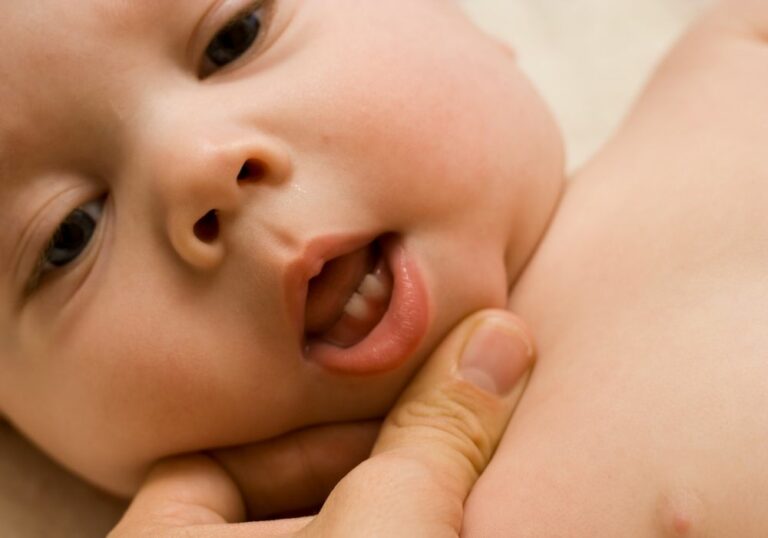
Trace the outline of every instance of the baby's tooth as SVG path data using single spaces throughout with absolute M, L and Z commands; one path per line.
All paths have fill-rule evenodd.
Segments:
M 350 316 L 361 320 L 366 319 L 370 312 L 370 308 L 365 298 L 360 293 L 354 293 L 345 306 L 344 311 Z
M 358 290 L 360 294 L 372 299 L 380 300 L 386 298 L 388 294 L 386 286 L 380 278 L 372 274 L 365 275 L 365 277 Z

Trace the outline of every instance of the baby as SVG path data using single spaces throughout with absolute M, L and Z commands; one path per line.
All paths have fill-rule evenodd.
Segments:
M 186 1 L 138 2 L 41 0 L 33 5 L 8 2 L 2 6 L 3 34 L 14 50 L 1 58 L 2 248 L 0 409 L 9 421 L 61 464 L 109 492 L 131 496 L 154 461 L 170 455 L 250 444 L 308 426 L 381 417 L 447 331 L 468 314 L 484 307 L 501 307 L 547 226 L 563 185 L 561 137 L 546 108 L 516 66 L 511 53 L 468 23 L 459 6 L 444 0 L 394 0 L 373 5 L 359 0 Z
M 461 318 L 479 308 L 504 305 L 515 282 L 509 305 L 533 326 L 539 346 L 539 363 L 507 435 L 466 505 L 466 536 L 546 536 L 765 535 L 768 474 L 760 470 L 768 442 L 768 389 L 762 350 L 768 349 L 766 298 L 768 167 L 763 160 L 768 114 L 765 101 L 768 9 L 760 0 L 734 0 L 708 13 L 672 53 L 617 136 L 571 183 L 549 228 L 563 185 L 561 140 L 549 115 L 506 50 L 468 25 L 457 7 L 443 0 L 364 2 L 357 0 L 151 3 L 39 0 L 34 7 L 4 6 L 5 35 L 15 48 L 2 58 L 2 176 L 3 231 L 3 374 L 0 378 L 0 408 L 12 422 L 62 464 L 109 491 L 130 496 L 150 464 L 163 456 L 254 443 L 306 426 L 381 416 L 442 335 Z

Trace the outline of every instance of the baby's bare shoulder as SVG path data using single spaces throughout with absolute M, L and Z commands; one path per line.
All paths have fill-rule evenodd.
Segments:
M 745 36 L 750 37 L 758 41 L 768 44 L 768 3 L 764 0 L 723 0 L 713 9 L 713 16 L 721 19 L 725 22 L 729 22 L 734 25 L 734 29 L 741 29 Z
M 768 86 L 768 2 L 764 0 L 723 0 L 702 15 L 666 55 L 625 121 L 623 130 L 615 139 L 635 147 L 641 139 L 646 146 L 650 140 L 656 152 L 663 147 L 656 142 L 665 140 L 665 149 L 690 156 L 685 162 L 686 170 L 695 172 L 698 167 L 704 176 L 717 172 L 714 182 L 721 186 L 726 185 L 721 171 L 736 173 L 739 165 L 748 165 L 752 177 L 756 171 L 768 173 L 763 142 L 768 134 L 768 101 L 765 97 Z

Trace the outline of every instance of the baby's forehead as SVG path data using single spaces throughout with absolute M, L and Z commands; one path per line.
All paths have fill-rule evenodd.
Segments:
M 171 62 L 190 62 L 190 50 L 199 26 L 214 17 L 219 25 L 227 21 L 210 15 L 226 5 L 229 14 L 240 6 L 253 6 L 246 0 L 236 2 L 217 0 L 39 0 L 30 3 L 20 0 L 0 0 L 0 33 L 11 45 L 0 57 L 0 102 L 6 117 L 0 119 L 0 143 L 7 146 L 30 146 L 31 131 L 50 130 L 53 125 L 85 125 L 85 112 L 100 115 L 99 122 L 111 114 L 122 114 L 113 108 L 119 105 L 123 111 L 131 107 L 131 93 L 140 87 L 142 92 L 151 91 L 150 86 L 141 76 L 159 64 L 165 73 L 171 69 Z M 310 17 L 321 18 L 332 15 L 343 20 L 347 27 L 354 23 L 355 14 L 367 19 L 382 6 L 371 0 L 317 0 L 260 0 L 265 4 L 273 4 L 278 11 L 312 12 Z M 410 5 L 427 9 L 411 9 L 425 19 L 441 11 L 456 11 L 457 3 L 453 0 L 387 0 L 391 10 L 399 10 Z M 392 28 L 373 28 L 364 34 L 355 31 L 355 39 L 372 33 L 387 34 Z M 332 25 L 316 24 L 311 31 L 339 31 Z M 403 14 L 403 24 L 421 24 L 411 20 L 416 14 Z M 340 38 L 332 41 L 336 47 L 348 47 L 349 43 Z M 409 44 L 401 43 L 406 54 Z M 66 139 L 66 133 L 61 133 L 60 141 Z
M 194 26 L 194 20 L 204 13 L 211 0 L 39 0 L 27 3 L 21 0 L 2 0 L 0 10 L 0 34 L 9 45 L 0 57 L 0 138 L 1 150 L 16 157 L 17 151 L 8 148 L 19 148 L 34 144 L 35 132 L 60 124 L 71 124 L 73 119 L 83 121 L 81 106 L 86 109 L 104 99 L 129 76 L 132 69 L 153 57 L 148 51 L 162 33 L 166 33 L 165 43 L 178 37 L 181 25 Z
M 161 37 L 167 42 L 180 37 L 177 29 L 193 27 L 219 0 L 39 0 L 30 3 L 19 0 L 3 0 L 0 10 L 0 30 L 6 43 L 12 44 L 0 58 L 0 74 L 4 77 L 15 72 L 37 70 L 37 74 L 49 77 L 51 71 L 39 71 L 42 67 L 49 68 L 53 62 L 79 61 L 80 66 L 94 68 L 94 63 L 110 59 L 114 52 L 130 47 L 137 50 Z
M 186 12 L 191 12 L 215 3 L 221 0 L 79 0 L 75 2 L 68 0 L 35 0 L 35 2 L 26 2 L 22 0 L 5 0 L 1 9 L 5 22 L 2 26 L 5 31 L 12 26 L 19 26 L 20 21 L 28 30 L 34 26 L 45 27 L 49 31 L 59 28 L 71 27 L 72 24 L 88 26 L 95 31 L 102 29 L 108 34 L 117 29 L 150 23 L 161 15 L 180 17 Z M 87 40 L 86 35 L 74 36 Z M 51 22 L 55 23 L 53 27 L 46 26 Z

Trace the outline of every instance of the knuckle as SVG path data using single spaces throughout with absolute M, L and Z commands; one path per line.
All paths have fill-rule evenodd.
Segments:
M 397 495 L 406 492 L 412 492 L 415 483 L 426 488 L 430 484 L 436 482 L 439 476 L 432 467 L 417 458 L 413 458 L 406 454 L 395 452 L 389 452 L 363 462 L 353 469 L 346 477 L 352 480 L 344 480 L 343 485 L 356 484 L 363 484 L 369 493 L 381 492 L 384 496 Z M 406 477 L 409 479 L 404 481 L 401 477 Z
M 459 386 L 451 386 L 433 390 L 420 399 L 409 402 L 400 407 L 391 419 L 391 424 L 399 430 L 407 430 L 407 438 L 414 436 L 429 439 L 441 449 L 459 456 L 469 464 L 474 474 L 479 474 L 485 466 L 492 453 L 495 443 L 484 419 L 484 410 L 475 397 Z
M 436 466 L 432 460 L 428 461 L 406 450 L 396 450 L 382 453 L 360 464 L 347 475 L 330 494 L 325 506 L 332 506 L 331 510 L 343 507 L 344 513 L 366 514 L 366 518 L 376 519 L 377 511 L 384 511 L 386 519 L 391 517 L 393 507 L 402 507 L 398 511 L 402 513 L 405 508 L 403 504 L 407 505 L 407 512 L 418 514 L 420 519 L 426 516 L 433 517 L 447 506 L 452 509 L 452 513 L 461 513 L 461 506 L 468 490 L 463 484 L 467 482 L 460 473 L 446 473 L 444 464 Z

